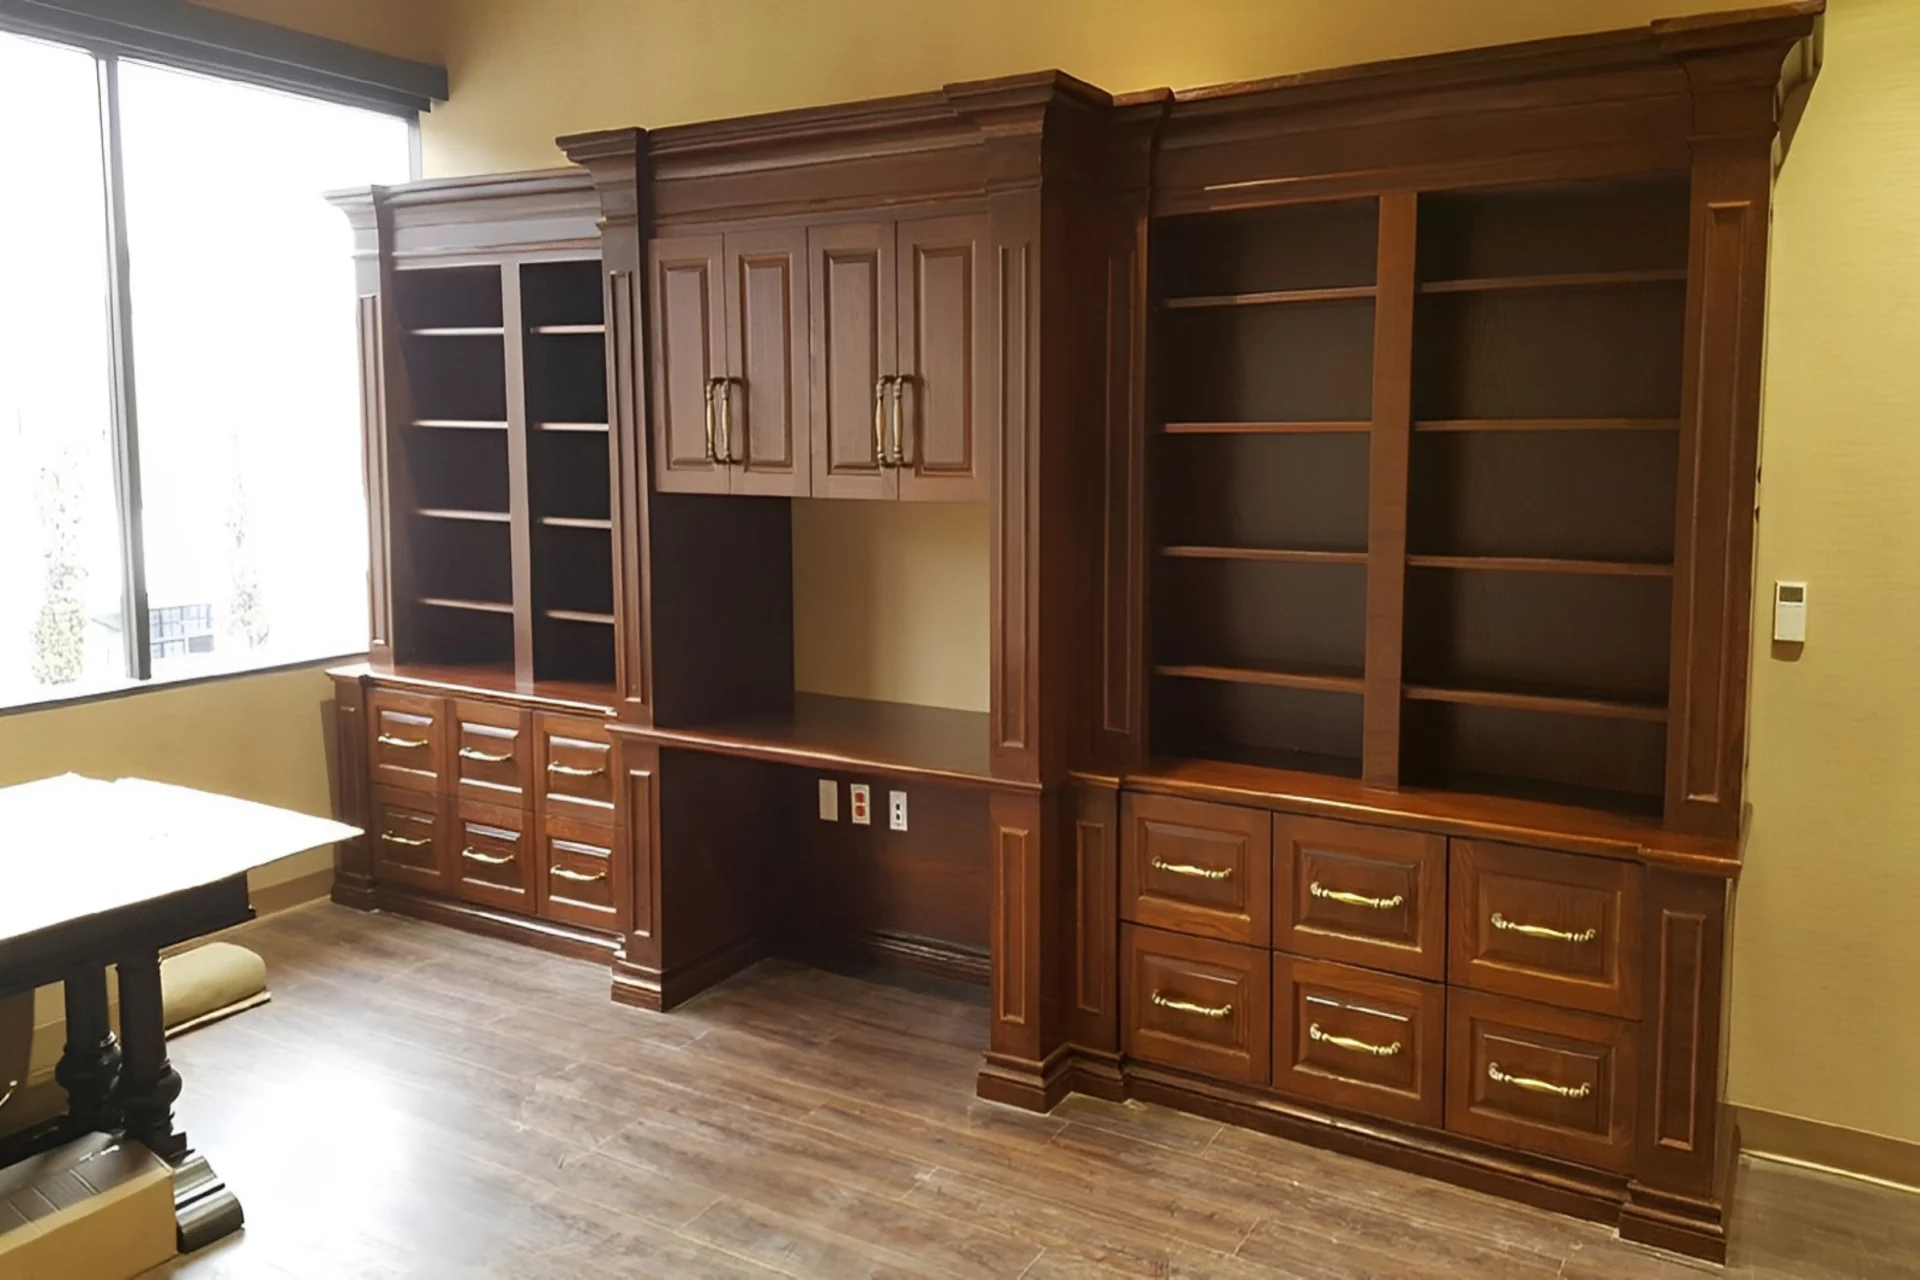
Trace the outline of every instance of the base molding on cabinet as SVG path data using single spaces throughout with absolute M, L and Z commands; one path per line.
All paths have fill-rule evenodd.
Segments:
M 771 953 L 765 937 L 756 934 L 665 970 L 635 963 L 617 954 L 612 967 L 611 999 L 617 1004 L 658 1012 L 668 1012 Z
M 371 911 L 377 906 L 377 897 L 374 883 L 368 878 L 340 868 L 336 868 L 329 898 L 336 904 L 356 910 Z
M 991 979 L 991 956 L 989 951 L 943 940 L 880 930 L 872 930 L 854 934 L 810 931 L 793 934 L 784 942 L 783 953 L 829 968 L 845 965 L 872 966 L 903 970 L 985 987 Z
M 380 885 L 371 890 L 371 908 L 445 925 L 579 959 L 607 962 L 618 946 L 617 935 L 521 916 L 435 895 Z
M 988 1052 L 976 1082 L 977 1095 L 988 1100 L 1036 1112 L 1051 1111 L 1073 1088 L 1076 1057 L 1070 1046 L 1063 1045 L 1043 1061 L 1034 1061 Z

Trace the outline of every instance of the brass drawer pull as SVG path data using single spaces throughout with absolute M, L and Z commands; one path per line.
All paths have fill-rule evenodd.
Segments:
M 1194 1014 L 1212 1019 L 1222 1019 L 1230 1016 L 1234 1008 L 1232 1003 L 1216 1007 L 1203 1005 L 1168 996 L 1156 989 L 1151 995 L 1150 1000 L 1155 1006 L 1182 1013 Z
M 459 758 L 473 762 L 493 764 L 506 763 L 513 761 L 515 757 L 512 752 L 500 753 L 488 753 L 475 748 L 463 746 L 458 751 Z
M 601 777 L 606 775 L 607 769 L 605 765 L 588 768 L 575 767 L 556 762 L 550 762 L 546 768 L 549 774 L 573 778 L 582 778 Z
M 709 378 L 704 386 L 705 434 L 705 460 L 710 463 L 719 462 L 719 456 L 716 450 L 715 394 L 717 379 Z
M 377 737 L 377 742 L 382 745 L 402 750 L 424 749 L 430 746 L 430 741 L 426 739 L 418 739 L 404 738 L 382 732 Z
M 874 413 L 873 430 L 876 468 L 890 465 L 885 432 L 887 392 L 892 379 L 890 375 L 882 375 L 876 379 L 874 394 Z
M 1589 1097 L 1592 1092 L 1591 1082 L 1584 1082 L 1577 1086 L 1568 1086 L 1532 1078 L 1516 1076 L 1504 1072 L 1494 1063 L 1489 1063 L 1488 1072 L 1489 1078 L 1495 1082 L 1512 1086 L 1534 1092 L 1551 1094 L 1568 1100 L 1580 1100 Z
M 1385 1047 L 1356 1039 L 1324 1032 L 1318 1023 L 1312 1023 L 1309 1028 L 1309 1038 L 1316 1042 L 1322 1042 L 1354 1052 L 1367 1054 L 1378 1057 L 1390 1057 L 1398 1055 L 1402 1049 L 1402 1044 L 1398 1040 Z
M 1348 905 L 1383 911 L 1398 909 L 1405 904 L 1405 895 L 1397 894 L 1387 898 L 1372 897 L 1346 891 L 1325 889 L 1318 881 L 1310 883 L 1309 890 L 1311 896 Z
M 608 874 L 606 870 L 590 873 L 582 872 L 563 866 L 552 866 L 549 875 L 563 880 L 579 884 L 597 883 L 606 879 Z
M 1578 944 L 1593 942 L 1598 936 L 1598 928 L 1590 928 L 1577 932 L 1569 932 L 1546 926 L 1518 923 L 1507 920 L 1501 913 L 1494 912 L 1489 921 L 1496 930 L 1517 932 L 1527 936 Z
M 508 864 L 517 861 L 517 854 L 501 854 L 497 855 L 483 853 L 470 846 L 462 849 L 463 858 L 488 866 L 498 866 Z
M 1196 865 L 1170 862 L 1155 856 L 1150 865 L 1156 870 L 1178 875 L 1213 881 L 1223 881 L 1232 877 L 1233 868 L 1204 868 Z
M 389 831 L 383 831 L 380 836 L 381 841 L 405 847 L 420 847 L 428 845 L 432 842 L 431 837 L 414 838 L 401 836 Z
M 905 385 L 909 380 L 910 375 L 895 375 L 891 380 L 891 428 L 892 438 L 890 464 L 896 468 L 904 467 L 907 461 L 904 451 L 903 424 L 903 398 Z

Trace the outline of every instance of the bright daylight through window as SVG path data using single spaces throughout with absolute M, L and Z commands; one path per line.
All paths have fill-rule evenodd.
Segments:
M 0 381 L 0 707 L 112 688 L 147 674 L 167 678 L 354 653 L 367 644 L 366 554 L 349 227 L 322 192 L 409 177 L 408 124 L 396 117 L 123 59 L 109 65 L 86 51 L 0 33 L 0 169 L 30 185 L 33 198 L 0 202 Z M 111 160 L 107 83 L 117 76 L 131 358 L 114 361 L 120 301 L 112 291 Z M 116 378 L 125 379 L 131 432 L 116 429 Z M 133 585 L 145 585 L 144 626 Z

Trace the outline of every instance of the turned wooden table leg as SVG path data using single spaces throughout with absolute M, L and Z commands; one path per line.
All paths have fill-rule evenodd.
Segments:
M 136 1139 L 173 1166 L 177 1231 L 180 1251 L 189 1253 L 242 1227 L 244 1214 L 236 1197 L 215 1174 L 203 1156 L 189 1150 L 186 1136 L 174 1127 L 173 1105 L 181 1093 L 182 1081 L 167 1057 L 158 954 L 149 952 L 119 962 L 121 1018 L 125 1049 L 120 1085 L 120 1102 L 127 1136 Z
M 68 1131 L 74 1134 L 118 1128 L 116 1088 L 122 1067 L 122 1050 L 111 1028 L 104 966 L 96 966 L 65 978 L 66 1042 L 54 1076 L 68 1095 Z

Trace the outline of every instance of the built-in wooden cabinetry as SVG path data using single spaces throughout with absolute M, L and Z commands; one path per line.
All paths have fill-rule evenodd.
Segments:
M 340 674 L 341 804 L 370 834 L 342 848 L 338 896 L 611 955 L 616 999 L 667 1009 L 772 950 L 878 957 L 988 983 L 983 1097 L 1043 1109 L 1071 1090 L 1162 1102 L 1613 1223 L 1636 1240 L 1721 1257 L 1734 1137 L 1722 1100 L 1728 938 L 1738 872 L 1766 243 L 1781 88 L 1808 80 L 1817 3 L 1213 89 L 1112 96 L 1055 72 L 735 121 L 562 138 L 575 173 L 426 185 L 343 199 L 360 229 L 376 645 L 369 666 Z M 989 710 L 977 713 L 817 695 L 794 687 L 791 499 L 965 501 L 987 508 Z M 819 820 L 821 780 L 907 794 L 908 832 Z

